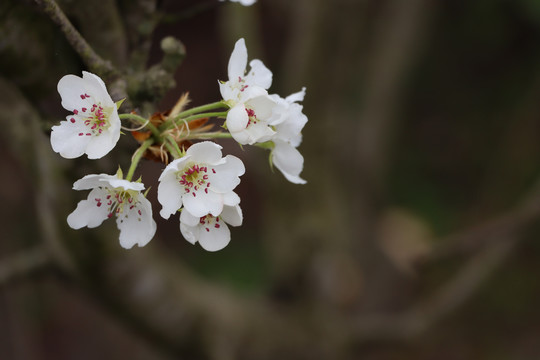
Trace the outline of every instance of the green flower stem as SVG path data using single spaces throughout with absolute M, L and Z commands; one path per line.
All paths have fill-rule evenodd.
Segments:
M 176 115 L 172 120 L 175 121 L 188 116 L 202 112 L 219 108 L 229 108 L 229 106 L 223 101 L 218 101 L 220 102 L 216 102 L 192 108 L 188 110 L 182 112 Z
M 141 116 L 135 114 L 131 114 L 127 113 L 129 114 L 119 114 L 119 118 L 122 119 L 129 119 L 134 120 L 138 122 L 142 125 L 143 125 L 150 130 L 155 137 L 160 138 L 161 134 L 159 130 L 147 119 Z
M 175 158 L 175 159 L 179 158 L 183 156 L 183 154 L 179 147 L 177 143 L 172 137 L 168 136 L 166 139 L 165 145 L 169 151 Z
M 196 133 L 185 138 L 186 140 L 195 139 L 227 139 L 232 138 L 231 134 L 227 132 L 209 132 L 207 133 L 202 133 L 198 134 Z
M 136 168 L 142 156 L 147 149 L 154 143 L 154 139 L 151 138 L 144 141 L 134 154 L 132 158 L 132 161 L 130 167 L 126 176 L 126 181 L 131 181 L 134 174 Z
M 186 117 L 180 118 L 175 117 L 173 121 L 164 123 L 160 128 L 164 131 L 165 131 L 181 124 L 186 122 L 188 123 L 192 121 L 204 118 L 217 117 L 226 117 L 227 113 L 227 111 L 223 112 L 217 112 L 201 113 L 194 115 Z

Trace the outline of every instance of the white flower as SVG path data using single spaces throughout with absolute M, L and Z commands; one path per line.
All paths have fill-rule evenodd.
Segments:
M 73 190 L 87 190 L 92 189 L 87 199 L 79 202 L 76 209 L 68 216 L 67 221 L 70 227 L 77 229 L 84 227 L 93 228 L 98 226 L 106 219 L 116 215 L 117 226 L 120 231 L 120 245 L 128 250 L 136 244 L 141 247 L 146 245 L 153 237 L 156 231 L 156 224 L 152 217 L 151 204 L 141 192 L 144 188 L 144 184 L 137 182 L 130 182 L 113 175 L 101 174 L 92 174 L 84 177 L 74 183 Z
M 291 183 L 304 184 L 307 182 L 299 176 L 303 168 L 304 159 L 300 153 L 296 148 L 300 145 L 302 138 L 301 132 L 308 120 L 306 116 L 302 113 L 302 106 L 296 102 L 303 101 L 305 94 L 305 87 L 299 92 L 291 95 L 284 99 L 276 95 L 271 95 L 277 104 L 274 108 L 271 121 L 276 124 L 274 128 L 275 132 L 271 140 L 275 144 L 270 157 L 273 163 Z
M 187 211 L 182 211 L 180 217 L 180 229 L 182 234 L 186 240 L 193 244 L 197 242 L 207 251 L 217 251 L 223 249 L 230 241 L 231 236 L 227 223 L 232 226 L 241 226 L 243 218 L 241 209 L 239 205 L 240 200 L 236 193 L 230 192 L 225 197 L 225 204 L 220 215 L 216 217 L 209 214 L 205 216 L 199 217 L 194 216 Z
M 114 148 L 119 138 L 121 124 L 115 104 L 108 93 L 105 85 L 99 77 L 91 73 L 83 71 L 83 78 L 73 75 L 67 75 L 60 79 L 57 88 L 62 100 L 62 107 L 74 113 L 66 117 L 66 121 L 62 121 L 59 126 L 52 126 L 51 143 L 53 150 L 65 158 L 76 158 L 86 153 L 89 159 L 97 159 L 102 157 Z
M 237 104 L 231 108 L 227 114 L 226 121 L 226 125 L 233 138 L 239 143 L 244 145 L 248 144 L 251 145 L 255 143 L 268 141 L 276 132 L 270 127 L 276 123 L 276 121 L 270 122 L 273 110 L 276 104 L 274 100 L 268 95 L 266 91 L 260 87 L 253 87 L 251 91 L 252 96 L 245 101 Z
M 232 2 L 238 2 L 242 5 L 247 6 L 253 5 L 257 0 L 229 0 Z M 224 0 L 219 0 L 222 1 L 226 1 Z
M 258 59 L 252 60 L 250 63 L 251 70 L 246 74 L 246 69 L 248 58 L 247 50 L 244 39 L 240 38 L 236 43 L 228 64 L 228 74 L 229 80 L 220 84 L 220 91 L 225 101 L 231 102 L 231 106 L 244 101 L 251 96 L 250 91 L 252 87 L 260 87 L 266 90 L 271 86 L 272 80 L 272 72 Z
M 210 214 L 217 217 L 222 212 L 226 194 L 232 191 L 240 182 L 239 176 L 243 175 L 245 171 L 242 161 L 236 157 L 231 155 L 222 158 L 221 146 L 209 141 L 193 144 L 186 152 L 185 156 L 170 163 L 165 169 L 159 179 L 158 194 L 158 201 L 162 204 L 161 216 L 167 219 L 184 205 L 184 210 L 196 217 L 200 217 Z

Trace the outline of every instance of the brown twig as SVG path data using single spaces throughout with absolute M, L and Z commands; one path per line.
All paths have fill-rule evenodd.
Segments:
M 106 78 L 110 78 L 118 74 L 118 71 L 114 68 L 110 62 L 103 59 L 97 54 L 82 36 L 74 27 L 58 5 L 55 0 L 34 0 L 51 19 L 54 22 L 58 25 L 68 41 L 73 48 L 79 55 L 91 71 L 97 73 Z

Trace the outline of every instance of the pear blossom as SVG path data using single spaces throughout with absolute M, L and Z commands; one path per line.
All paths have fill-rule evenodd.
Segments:
M 277 104 L 272 111 L 273 122 L 278 124 L 274 126 L 275 132 L 270 141 L 274 144 L 271 154 L 272 163 L 277 167 L 290 182 L 297 184 L 304 184 L 307 182 L 299 176 L 303 168 L 304 159 L 297 149 L 302 140 L 301 132 L 308 120 L 306 116 L 302 113 L 302 106 L 296 102 L 303 101 L 305 94 L 305 87 L 301 91 L 293 94 L 284 99 L 276 95 L 271 95 Z
M 217 251 L 222 249 L 230 242 L 231 236 L 230 231 L 227 225 L 236 226 L 241 226 L 243 218 L 241 209 L 239 205 L 240 199 L 236 193 L 230 191 L 225 197 L 223 210 L 219 216 L 214 216 L 210 214 L 201 217 L 197 217 L 186 211 L 182 211 L 180 217 L 180 229 L 183 236 L 186 240 L 193 244 L 197 242 L 207 251 Z
M 278 121 L 270 121 L 272 118 L 273 109 L 277 103 L 267 94 L 266 90 L 259 87 L 253 87 L 251 91 L 252 97 L 248 98 L 245 102 L 237 104 L 229 110 L 225 121 L 227 129 L 235 140 L 242 145 L 252 145 L 255 143 L 268 141 L 275 133 L 271 126 L 276 124 L 282 119 L 276 118 Z
M 221 146 L 209 141 L 204 141 L 193 145 L 187 150 L 184 156 L 171 162 L 165 169 L 159 178 L 158 193 L 158 200 L 162 206 L 160 214 L 163 218 L 167 219 L 184 205 L 184 212 L 188 212 L 195 217 L 199 218 L 210 214 L 216 218 L 223 210 L 227 193 L 231 192 L 240 182 L 240 177 L 245 171 L 244 165 L 240 159 L 232 155 L 222 157 Z
M 257 1 L 255 0 L 229 0 L 232 2 L 238 2 L 242 5 L 246 6 L 250 6 L 254 4 Z M 220 0 L 221 2 L 226 1 L 224 0 Z
M 244 39 L 240 38 L 236 43 L 228 64 L 228 72 L 229 80 L 220 84 L 220 91 L 224 99 L 231 108 L 228 113 L 225 124 L 234 139 L 241 144 L 247 144 L 251 145 L 257 142 L 265 142 L 275 133 L 271 126 L 275 124 L 267 122 L 272 114 L 272 108 L 276 105 L 274 100 L 268 95 L 267 90 L 272 82 L 272 74 L 260 60 L 252 60 L 250 64 L 251 70 L 246 74 L 246 69 L 248 58 L 247 50 Z
M 236 42 L 228 64 L 228 74 L 229 80 L 226 82 L 220 82 L 220 91 L 222 96 L 225 101 L 230 102 L 232 107 L 233 106 L 254 95 L 249 93 L 252 87 L 259 87 L 266 90 L 272 85 L 272 72 L 264 65 L 262 61 L 255 59 L 250 62 L 250 71 L 246 73 L 246 69 L 248 58 L 247 47 L 246 49 L 245 40 L 242 38 Z
M 136 244 L 141 247 L 146 245 L 153 237 L 156 231 L 156 224 L 152 216 L 151 204 L 141 192 L 144 188 L 144 184 L 137 182 L 132 182 L 119 178 L 122 175 L 92 174 L 87 175 L 75 182 L 73 186 L 73 190 L 87 190 L 92 189 L 87 199 L 79 202 L 76 209 L 68 216 L 67 221 L 70 227 L 74 229 L 79 229 L 83 227 L 93 228 L 99 226 L 106 219 L 116 216 L 117 227 L 120 231 L 119 241 L 122 247 L 128 249 Z
M 57 126 L 52 126 L 51 143 L 53 150 L 65 158 L 76 158 L 84 154 L 90 159 L 97 159 L 103 157 L 114 148 L 119 139 L 120 134 L 121 122 L 117 112 L 117 108 L 107 91 L 105 84 L 97 75 L 83 71 L 83 78 L 73 75 L 67 75 L 61 78 L 58 84 L 57 89 L 62 99 L 62 106 L 73 114 L 68 116 Z

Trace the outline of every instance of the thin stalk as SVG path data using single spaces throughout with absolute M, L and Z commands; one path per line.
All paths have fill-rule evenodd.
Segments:
M 147 119 L 141 116 L 134 114 L 126 113 L 128 114 L 119 114 L 119 118 L 122 119 L 129 119 L 134 120 L 138 122 L 146 127 L 151 131 L 153 135 L 159 138 L 161 135 L 160 131 Z
M 143 142 L 142 144 L 133 155 L 132 160 L 130 167 L 126 176 L 126 180 L 131 181 L 134 174 L 136 168 L 142 156 L 147 149 L 154 143 L 154 139 L 150 138 Z

